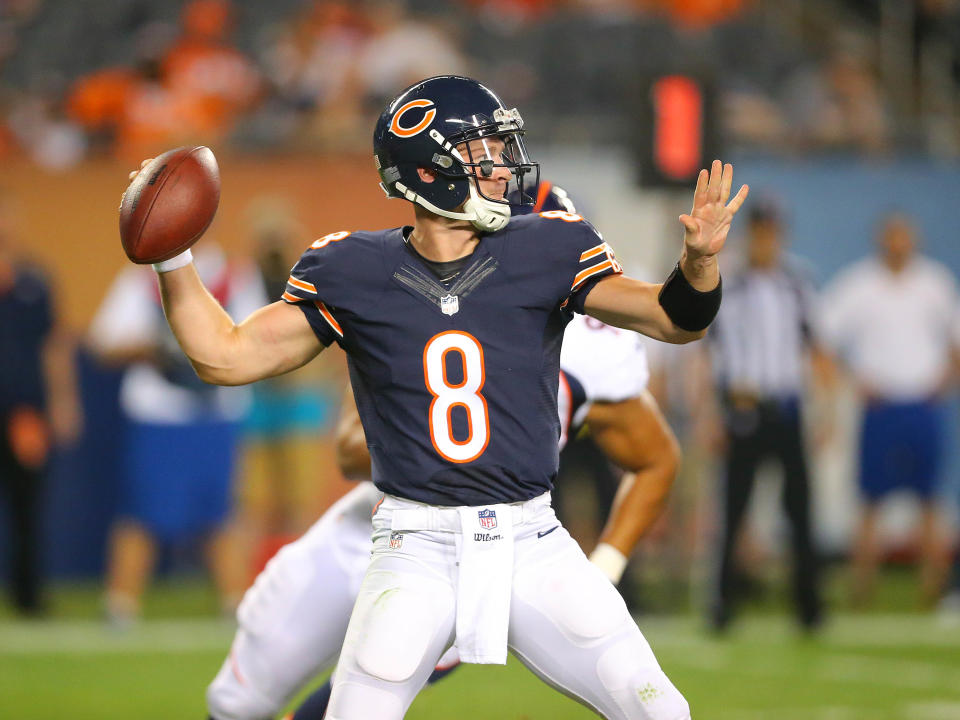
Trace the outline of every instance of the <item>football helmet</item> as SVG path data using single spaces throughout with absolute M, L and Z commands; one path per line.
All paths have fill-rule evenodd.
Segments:
M 539 166 L 529 158 L 522 141 L 523 122 L 517 109 L 507 109 L 496 94 L 475 80 L 465 77 L 448 75 L 428 78 L 409 87 L 388 104 L 376 124 L 373 143 L 376 166 L 382 180 L 381 185 L 388 197 L 404 198 L 444 217 L 470 221 L 479 231 L 492 232 L 505 228 L 511 214 L 511 201 L 484 195 L 478 178 L 492 176 L 496 166 L 510 169 L 516 189 L 514 195 L 523 204 L 532 205 L 534 200 L 528 189 L 539 183 Z M 431 183 L 420 179 L 418 168 L 430 169 L 437 175 Z M 486 141 L 495 136 L 505 144 L 501 152 Z

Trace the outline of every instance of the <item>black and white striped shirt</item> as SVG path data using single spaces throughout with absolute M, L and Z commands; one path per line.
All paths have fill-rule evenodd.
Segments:
M 779 399 L 798 396 L 802 393 L 806 375 L 806 354 L 814 334 L 814 315 L 815 293 L 809 274 L 798 262 L 786 259 L 773 269 L 746 268 L 724 284 L 723 299 L 719 313 L 709 332 L 715 378 L 719 387 L 725 390 L 753 395 L 759 398 Z

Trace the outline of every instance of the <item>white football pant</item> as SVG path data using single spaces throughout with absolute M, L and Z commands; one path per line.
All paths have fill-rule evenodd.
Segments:
M 337 502 L 299 539 L 285 546 L 270 561 L 244 596 L 237 613 L 238 626 L 229 655 L 207 691 L 208 710 L 215 720 L 265 720 L 278 714 L 307 683 L 336 662 L 355 600 L 370 559 L 371 511 L 382 495 L 370 482 L 360 484 Z
M 370 564 L 370 512 L 381 495 L 370 483 L 362 483 L 334 505 L 303 537 L 285 547 L 272 559 L 245 596 L 238 611 L 239 626 L 229 655 L 207 692 L 208 709 L 215 720 L 266 720 L 278 714 L 310 680 L 336 662 L 350 620 L 351 629 L 338 669 L 328 720 L 401 718 L 446 648 L 454 641 L 455 539 L 452 533 L 405 531 L 401 547 L 390 550 L 390 517 L 384 509 L 376 518 L 374 563 Z M 683 720 L 690 715 L 685 700 L 664 675 L 614 587 L 586 558 L 562 526 L 538 538 L 559 524 L 551 507 L 547 506 L 515 528 L 514 584 L 510 613 L 509 644 L 514 653 L 543 680 L 608 718 Z
M 618 592 L 559 524 L 548 499 L 537 498 L 522 504 L 524 511 L 514 525 L 514 565 L 508 636 L 509 647 L 523 663 L 546 682 L 610 720 L 685 720 L 690 717 L 689 705 L 664 674 Z M 404 532 L 399 542 L 391 526 L 391 514 L 399 509 L 426 508 L 441 527 L 444 514 L 458 515 L 454 508 L 433 508 L 388 496 L 373 518 L 373 557 L 359 592 L 335 674 L 327 720 L 400 720 L 455 636 L 458 533 L 428 530 Z

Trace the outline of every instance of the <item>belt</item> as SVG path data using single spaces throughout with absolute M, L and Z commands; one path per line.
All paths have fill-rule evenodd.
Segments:
M 417 503 L 387 494 L 376 513 L 389 512 L 391 529 L 397 531 L 461 532 L 461 525 L 459 510 L 454 506 L 434 506 Z M 548 492 L 529 500 L 508 505 L 513 525 L 521 524 L 535 516 L 540 510 L 550 505 L 551 497 Z M 476 506 L 477 511 L 482 511 L 486 506 Z

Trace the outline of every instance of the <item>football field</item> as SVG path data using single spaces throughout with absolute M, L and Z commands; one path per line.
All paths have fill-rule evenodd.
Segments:
M 835 615 L 817 638 L 801 637 L 782 615 L 746 617 L 727 638 L 717 639 L 705 634 L 697 622 L 689 618 L 640 618 L 640 623 L 669 676 L 690 700 L 695 720 L 955 720 L 960 717 L 960 625 L 948 625 L 929 614 Z M 233 631 L 224 620 L 172 618 L 149 620 L 123 634 L 106 629 L 100 621 L 82 618 L 27 622 L 0 618 L 0 716 L 6 720 L 103 720 L 204 718 L 203 692 L 222 660 Z M 596 717 L 589 711 L 545 686 L 513 659 L 506 668 L 467 666 L 419 695 L 407 717 L 413 720 L 476 718 L 523 720 L 561 720 Z

